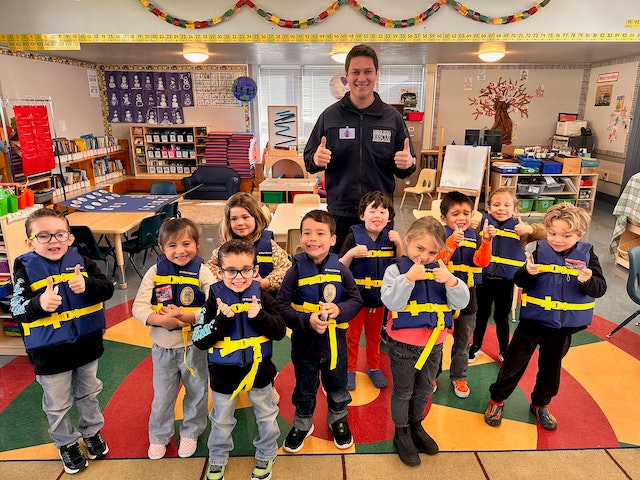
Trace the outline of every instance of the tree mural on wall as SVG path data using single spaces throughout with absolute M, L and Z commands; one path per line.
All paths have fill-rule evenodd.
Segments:
M 482 116 L 495 117 L 494 123 L 491 129 L 498 129 L 503 131 L 503 144 L 508 145 L 512 143 L 512 134 L 513 124 L 509 114 L 515 112 L 519 112 L 522 117 L 528 117 L 528 106 L 533 96 L 526 93 L 526 89 L 524 85 L 504 79 L 504 81 L 501 76 L 497 82 L 491 82 L 485 87 L 481 89 L 479 95 L 473 98 L 469 98 L 470 104 L 476 108 L 472 115 L 474 115 L 476 120 Z

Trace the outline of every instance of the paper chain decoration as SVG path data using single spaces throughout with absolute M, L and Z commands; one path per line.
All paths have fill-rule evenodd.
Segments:
M 439 10 L 442 5 L 449 5 L 462 15 L 476 21 L 495 25 L 512 23 L 523 20 L 538 12 L 542 8 L 546 6 L 551 0 L 544 0 L 525 10 L 507 16 L 495 17 L 484 15 L 454 0 L 437 0 L 431 7 L 411 18 L 396 20 L 380 16 L 368 9 L 361 3 L 355 0 L 338 0 L 333 2 L 325 10 L 310 18 L 297 20 L 285 20 L 274 14 L 265 11 L 250 0 L 239 0 L 221 15 L 205 20 L 185 20 L 171 15 L 161 10 L 147 0 L 138 0 L 146 9 L 164 21 L 178 27 L 190 29 L 201 29 L 211 27 L 228 20 L 241 8 L 245 6 L 249 7 L 266 20 L 280 27 L 297 29 L 306 28 L 315 24 L 321 23 L 343 6 L 348 4 L 364 17 L 376 24 L 388 28 L 405 28 L 419 24 L 425 21 Z

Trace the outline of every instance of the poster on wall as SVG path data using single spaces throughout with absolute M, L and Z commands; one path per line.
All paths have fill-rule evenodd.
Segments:
M 297 106 L 268 106 L 268 147 L 270 151 L 284 151 L 297 150 L 298 146 L 298 127 Z M 341 135 L 348 135 L 351 133 L 355 136 L 355 129 L 345 128 L 345 132 L 341 132 Z
M 109 111 L 108 120 L 112 123 L 140 123 L 170 125 L 179 125 L 184 123 L 183 107 L 193 107 L 193 97 L 191 73 L 187 72 L 169 71 L 165 72 L 155 71 L 105 71 L 106 97 Z
M 613 89 L 613 85 L 600 85 L 596 88 L 595 101 L 594 106 L 609 106 L 611 102 L 612 91 Z
M 217 106 L 228 107 L 235 107 L 242 106 L 242 102 L 235 98 L 232 88 L 235 80 L 239 77 L 246 75 L 247 69 L 243 66 L 238 67 L 194 72 L 195 105 L 199 107 L 213 107 Z

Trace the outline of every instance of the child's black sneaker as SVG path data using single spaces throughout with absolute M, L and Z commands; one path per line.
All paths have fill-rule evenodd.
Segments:
M 468 363 L 470 364 L 476 361 L 476 360 L 481 353 L 482 353 L 480 347 L 472 344 L 469 348 L 469 359 Z
M 535 416 L 537 421 L 544 429 L 551 430 L 555 430 L 557 427 L 557 422 L 554 416 L 549 413 L 548 406 L 536 407 L 531 403 L 530 408 L 531 413 Z
M 487 424 L 491 426 L 500 426 L 502 419 L 502 415 L 504 407 L 504 403 L 500 404 L 495 403 L 491 401 L 488 405 L 484 415 L 484 419 Z
M 109 451 L 109 449 L 99 430 L 96 434 L 90 437 L 84 437 L 83 440 L 87 448 L 88 454 L 88 458 L 93 460 L 103 458 Z
M 311 427 L 308 431 L 299 430 L 296 426 L 292 427 L 284 442 L 283 447 L 284 451 L 291 453 L 296 453 L 302 449 L 304 445 L 304 440 L 313 433 L 314 429 L 313 423 Z
M 334 443 L 338 449 L 347 449 L 353 445 L 353 438 L 349 426 L 348 422 L 346 417 L 343 418 L 331 424 L 330 427 L 333 433 L 334 439 Z
M 77 441 L 73 443 L 59 448 L 59 455 L 62 461 L 65 472 L 69 474 L 75 474 L 85 469 L 88 465 L 88 461 L 82 451 Z

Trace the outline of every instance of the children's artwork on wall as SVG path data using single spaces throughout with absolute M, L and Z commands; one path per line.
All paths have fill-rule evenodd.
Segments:
M 486 78 L 486 69 L 478 69 L 477 72 L 477 78 L 478 82 L 484 82 Z
M 235 97 L 233 93 L 233 84 L 237 78 L 247 75 L 247 66 L 239 65 L 241 66 L 222 66 L 218 69 L 212 70 L 194 72 L 193 77 L 193 90 L 191 94 L 188 98 L 189 102 L 194 102 L 195 106 L 200 107 L 212 107 L 216 106 L 231 107 L 237 107 L 242 105 L 242 102 Z M 190 79 L 189 81 L 189 87 L 191 87 Z M 183 91 L 185 86 L 183 81 Z M 185 102 L 187 100 L 185 92 Z
M 613 87 L 610 83 L 609 85 L 599 85 L 596 89 L 595 101 L 594 106 L 609 106 L 611 102 L 611 98 Z
M 465 91 L 469 91 L 473 90 L 473 81 L 472 77 L 466 77 L 464 80 L 464 89 Z
M 528 78 L 528 69 L 522 69 L 520 72 L 520 82 L 525 83 L 527 82 Z
M 544 84 L 540 84 L 536 86 L 535 96 L 538 97 L 543 97 L 544 95 L 544 88 L 545 88 Z
M 298 144 L 298 131 L 297 106 L 268 106 L 268 118 L 269 150 L 281 151 L 284 150 L 297 150 Z
M 109 110 L 108 119 L 110 123 L 135 123 L 166 124 L 183 123 L 183 115 L 182 108 L 194 106 L 191 88 L 191 72 L 133 71 L 105 71 L 106 99 Z

